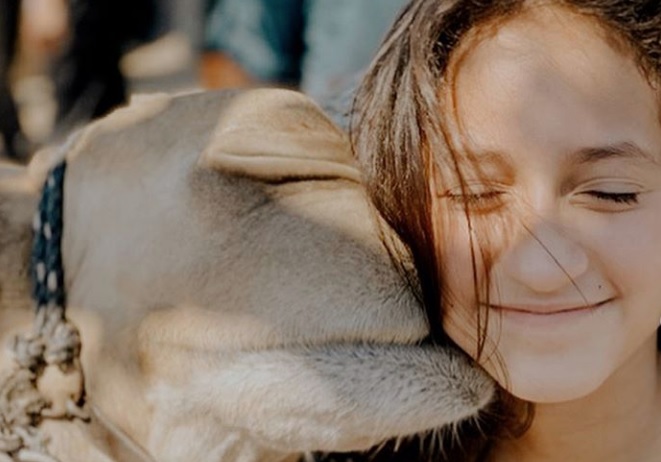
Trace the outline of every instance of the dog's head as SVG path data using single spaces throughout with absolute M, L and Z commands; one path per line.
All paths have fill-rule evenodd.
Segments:
M 61 149 L 36 158 L 29 176 L 13 173 L 0 183 L 19 185 L 18 178 L 28 178 L 20 203 L 0 188 L 0 225 L 19 236 L 30 227 L 26 210 L 35 207 L 35 186 L 47 166 L 65 158 L 68 164 L 64 190 L 64 225 L 62 247 L 70 314 L 82 325 L 84 358 L 90 397 L 108 416 L 160 460 L 272 460 L 309 450 L 362 450 L 382 441 L 436 428 L 473 415 L 492 398 L 492 383 L 459 353 L 421 344 L 429 332 L 425 317 L 412 291 L 394 268 L 380 240 L 375 218 L 369 207 L 345 137 L 316 106 L 298 93 L 276 90 L 257 90 L 244 93 L 208 93 L 144 98 L 79 132 Z M 12 265 L 24 265 L 25 250 L 10 255 Z M 0 259 L 9 254 L 10 245 L 0 240 Z

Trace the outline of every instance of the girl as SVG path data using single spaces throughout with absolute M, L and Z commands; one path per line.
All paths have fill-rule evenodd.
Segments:
M 351 135 L 374 207 L 403 242 L 415 270 L 407 273 L 417 283 L 435 341 L 458 346 L 483 367 L 501 387 L 500 399 L 479 421 L 462 426 L 433 460 L 515 462 L 649 462 L 661 459 L 661 387 L 657 331 L 661 310 L 661 133 L 659 106 L 661 70 L 661 4 L 655 0 L 415 0 L 406 8 L 385 41 L 358 93 Z M 414 460 L 411 455 L 382 455 L 385 460 Z

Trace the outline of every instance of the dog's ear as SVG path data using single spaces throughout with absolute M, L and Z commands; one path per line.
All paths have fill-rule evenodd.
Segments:
M 202 154 L 200 164 L 232 175 L 245 176 L 264 182 L 275 183 L 311 179 L 329 179 L 342 178 L 360 182 L 360 175 L 354 164 L 347 136 L 307 97 L 294 91 L 270 89 L 263 89 L 241 93 L 232 98 L 223 113 L 207 147 Z

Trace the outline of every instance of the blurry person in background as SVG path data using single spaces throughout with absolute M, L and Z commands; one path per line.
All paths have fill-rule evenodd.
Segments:
M 27 141 L 21 129 L 19 121 L 17 107 L 11 92 L 10 79 L 10 68 L 16 54 L 19 18 L 21 5 L 19 0 L 0 0 L 0 134 L 2 135 L 3 149 L 2 153 L 10 159 L 23 162 L 27 160 L 29 153 Z
M 311 96 L 329 112 L 341 126 L 346 126 L 346 116 L 354 90 L 378 47 L 383 36 L 406 0 L 335 0 L 331 2 L 323 0 L 212 0 L 208 12 L 205 34 L 205 52 L 203 56 L 201 74 L 203 86 L 210 88 L 248 86 L 265 83 L 296 88 Z
M 302 0 L 211 0 L 209 4 L 204 40 L 205 51 L 202 72 L 203 84 L 208 87 L 217 88 L 269 83 L 280 86 L 297 86 L 300 79 L 302 58 L 304 50 L 303 36 L 305 25 Z

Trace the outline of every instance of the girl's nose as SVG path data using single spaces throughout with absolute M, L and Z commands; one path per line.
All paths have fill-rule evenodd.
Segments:
M 506 276 L 536 292 L 549 293 L 562 290 L 566 285 L 573 285 L 575 280 L 588 270 L 589 262 L 589 257 L 585 249 L 577 242 L 549 223 L 539 222 L 533 227 L 526 227 L 519 236 L 500 257 L 499 270 Z

